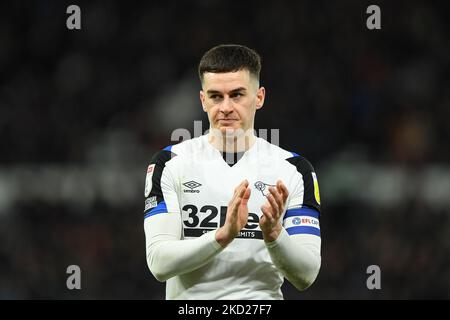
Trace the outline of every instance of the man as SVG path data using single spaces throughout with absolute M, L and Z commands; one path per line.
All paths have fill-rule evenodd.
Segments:
M 210 122 L 210 129 L 208 134 L 168 147 L 154 155 L 147 170 L 145 193 L 144 227 L 146 238 L 147 263 L 152 274 L 160 281 L 166 281 L 166 299 L 282 299 L 281 286 L 285 277 L 300 291 L 310 286 L 318 274 L 321 262 L 320 251 L 321 242 L 319 222 L 320 202 L 317 179 L 311 164 L 303 157 L 285 150 L 253 135 L 255 112 L 263 106 L 266 88 L 258 86 L 261 66 L 260 57 L 255 51 L 241 45 L 221 45 L 208 50 L 199 63 L 199 75 L 201 82 L 200 100 Z

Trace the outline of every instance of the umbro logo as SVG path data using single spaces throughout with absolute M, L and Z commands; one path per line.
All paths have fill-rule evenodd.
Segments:
M 262 195 L 266 197 L 268 196 L 269 192 L 268 188 L 271 186 L 274 187 L 277 185 L 272 185 L 265 183 L 261 181 L 257 181 L 254 185 L 257 190 L 261 191 Z
M 195 181 L 189 181 L 182 184 L 189 189 L 187 189 L 182 190 L 186 193 L 198 193 L 201 191 L 195 188 L 197 188 L 201 186 L 201 184 Z

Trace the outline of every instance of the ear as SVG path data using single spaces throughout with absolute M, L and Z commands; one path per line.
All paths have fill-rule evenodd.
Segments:
M 263 105 L 265 100 L 265 89 L 264 87 L 260 87 L 257 92 L 256 97 L 256 108 L 257 110 L 261 108 L 262 108 Z
M 199 95 L 202 106 L 204 112 L 207 112 L 205 101 L 205 97 L 206 98 L 204 93 L 203 90 L 200 90 Z

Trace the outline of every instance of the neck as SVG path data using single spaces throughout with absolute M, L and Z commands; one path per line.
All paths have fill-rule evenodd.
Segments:
M 223 133 L 219 130 L 211 130 L 208 134 L 208 141 L 213 147 L 222 152 L 231 153 L 244 152 L 248 150 L 252 147 L 256 140 L 256 136 L 254 135 L 253 130 L 247 130 L 249 131 L 236 134 L 234 133 Z

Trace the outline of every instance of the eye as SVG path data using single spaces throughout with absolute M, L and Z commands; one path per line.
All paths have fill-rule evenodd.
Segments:
M 237 93 L 234 93 L 230 96 L 233 98 L 238 98 L 243 96 L 245 95 L 240 92 L 235 92 Z
M 214 94 L 210 96 L 210 99 L 217 101 L 217 100 L 221 99 L 221 96 L 217 94 Z

